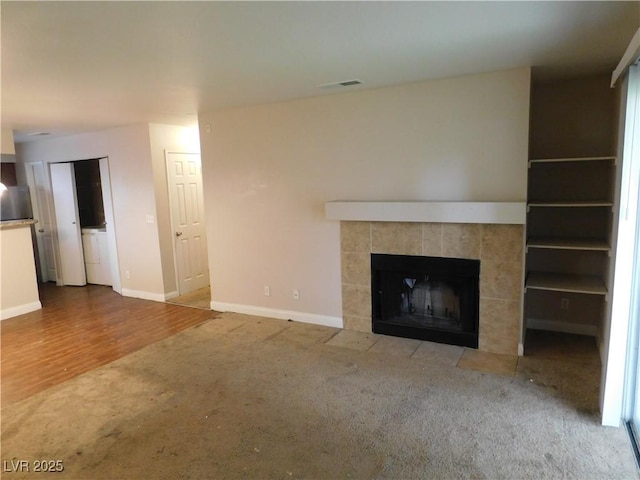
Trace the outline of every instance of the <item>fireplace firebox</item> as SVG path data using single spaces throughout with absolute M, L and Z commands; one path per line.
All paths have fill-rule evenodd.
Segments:
M 476 348 L 478 347 L 479 318 L 479 283 L 480 261 L 455 258 L 378 254 L 371 254 L 372 289 L 372 329 L 374 333 L 405 337 Z

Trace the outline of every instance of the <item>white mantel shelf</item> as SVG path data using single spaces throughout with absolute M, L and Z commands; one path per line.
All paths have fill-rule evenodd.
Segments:
M 526 224 L 526 202 L 392 202 L 334 201 L 325 203 L 325 209 L 326 217 L 331 220 L 356 221 L 405 222 L 442 223 L 514 224 Z

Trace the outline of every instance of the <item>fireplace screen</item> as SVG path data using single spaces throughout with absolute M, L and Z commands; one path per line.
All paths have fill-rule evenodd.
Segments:
M 466 346 L 477 348 L 478 342 L 478 297 L 479 261 L 447 258 L 372 254 L 372 316 L 374 332 Z

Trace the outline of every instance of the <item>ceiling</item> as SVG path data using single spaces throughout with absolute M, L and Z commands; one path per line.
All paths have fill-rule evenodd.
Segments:
M 43 137 L 25 135 L 41 131 L 61 135 L 137 123 L 195 124 L 199 112 L 421 81 L 430 79 L 528 66 L 541 78 L 611 72 L 640 24 L 640 2 L 630 2 L 210 2 L 4 2 L 0 3 L 1 27 L 1 87 L 2 127 L 15 129 L 16 142 Z M 329 89 L 319 85 L 358 78 L 364 85 Z

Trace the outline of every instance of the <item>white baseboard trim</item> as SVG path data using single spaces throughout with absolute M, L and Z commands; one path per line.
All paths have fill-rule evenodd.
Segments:
M 343 328 L 343 320 L 339 317 L 326 316 L 302 312 L 283 310 L 247 305 L 211 301 L 210 307 L 213 310 L 221 312 L 230 312 L 287 320 L 320 325 L 338 328 Z
M 160 302 L 165 302 L 165 294 L 155 293 L 135 290 L 123 288 L 122 291 L 122 296 L 142 299 L 155 301 Z
M 164 300 L 166 301 L 179 296 L 179 292 L 177 291 L 178 290 L 174 291 L 167 293 L 164 294 Z
M 549 320 L 531 319 L 531 318 L 526 321 L 527 328 L 539 330 L 553 331 L 558 332 L 598 337 L 598 331 L 597 326 L 554 321 Z
M 42 305 L 40 301 L 37 301 L 29 303 L 20 305 L 0 310 L 0 320 L 5 320 L 17 316 L 35 311 L 41 309 Z

